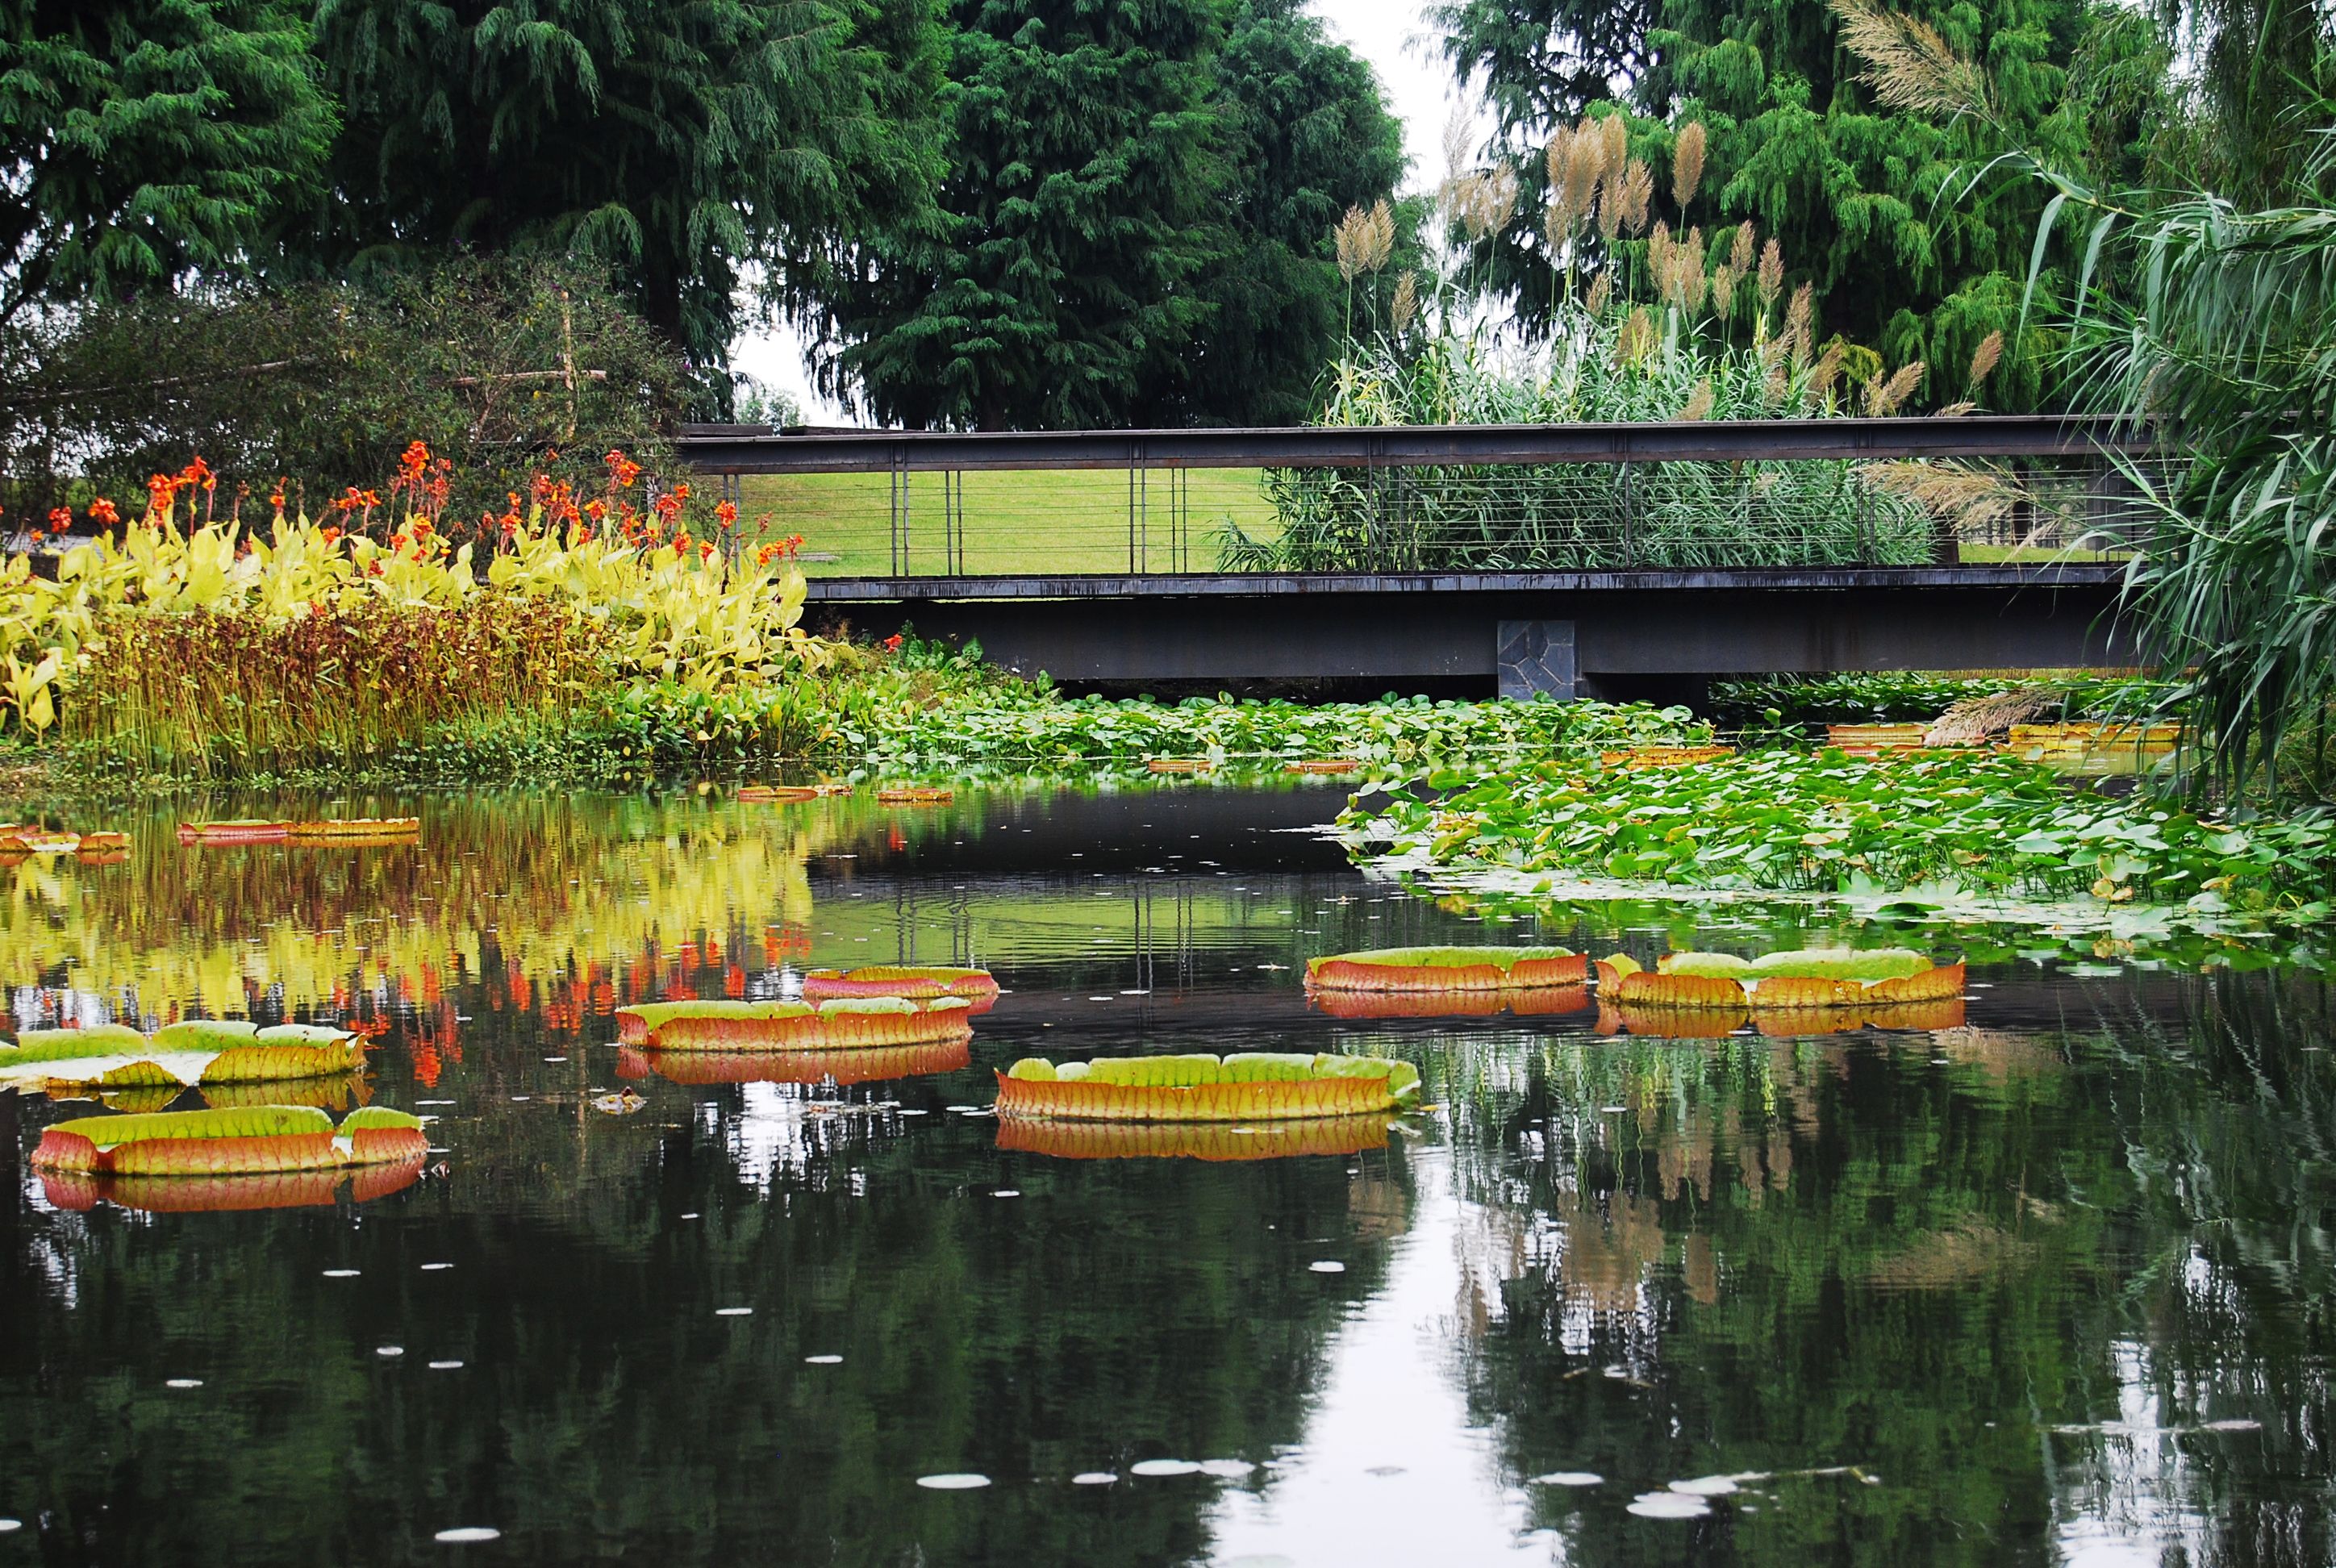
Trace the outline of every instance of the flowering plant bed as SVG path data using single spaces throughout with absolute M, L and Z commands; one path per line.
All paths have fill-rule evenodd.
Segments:
M 0 1086 L 43 1091 L 145 1086 L 168 1088 L 324 1078 L 355 1072 L 363 1066 L 364 1040 L 354 1033 L 325 1026 L 285 1025 L 264 1027 L 246 1021 L 194 1020 L 167 1026 L 151 1037 L 122 1025 L 105 1025 L 84 1028 L 24 1031 L 15 1047 L 0 1048 Z
M 1669 1008 L 1796 1009 L 1871 1007 L 1960 998 L 1966 979 L 1964 964 L 1940 965 L 1908 949 L 1814 949 L 1773 953 L 1753 960 L 1728 954 L 1690 952 L 1669 954 L 1650 971 L 1621 953 L 1597 962 L 1601 1000 L 1612 1003 Z
M 970 1005 L 961 998 L 943 997 L 926 1001 L 879 997 L 835 999 L 817 1004 L 801 1002 L 686 1001 L 638 1004 L 618 1009 L 619 1043 L 666 1050 L 735 1051 L 744 1049 L 813 1051 L 852 1050 L 969 1038 Z
M 959 1071 L 971 1064 L 969 1038 L 962 1037 L 933 1043 L 856 1049 L 800 1050 L 661 1050 L 620 1047 L 617 1075 L 631 1081 L 656 1076 L 681 1085 L 758 1082 L 794 1084 L 834 1083 L 842 1086 Z
M 1588 961 L 1583 956 L 1561 948 L 1425 947 L 1367 950 L 1310 959 L 1305 981 L 1309 992 L 1340 992 L 1437 994 L 1484 992 L 1582 985 L 1588 979 Z
M 1368 1115 L 1341 1116 L 1251 1124 L 1212 1122 L 1146 1123 L 999 1118 L 998 1145 L 1002 1150 L 1074 1159 L 1188 1158 L 1215 1162 L 1257 1161 L 1303 1155 L 1348 1155 L 1387 1146 L 1387 1125 L 1384 1118 Z
M 1025 1058 L 999 1076 L 996 1110 L 1001 1117 L 1145 1123 L 1277 1121 L 1382 1114 L 1417 1101 L 1418 1070 L 1408 1063 L 1372 1057 L 1260 1053 L 1226 1057 L 1193 1055 L 1107 1058 L 1056 1065 L 1040 1058 Z
M 54 1125 L 47 1129 L 32 1159 L 42 1170 L 149 1176 L 222 1175 L 338 1169 L 345 1166 L 394 1163 L 426 1154 L 426 1138 L 418 1117 L 375 1105 L 351 1112 L 336 1127 L 326 1112 L 314 1107 L 268 1106 L 86 1117 Z
M 845 970 L 830 969 L 812 969 L 803 979 L 803 999 L 814 1004 L 841 998 L 891 997 L 926 1000 L 954 997 L 968 1001 L 974 1013 L 987 1012 L 1000 992 L 992 974 L 979 969 L 940 967 L 869 966 Z

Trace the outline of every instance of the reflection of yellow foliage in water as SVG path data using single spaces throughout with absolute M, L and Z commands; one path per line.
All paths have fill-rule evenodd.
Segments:
M 1990 1278 L 2026 1265 L 2038 1252 L 2035 1244 L 1977 1219 L 1968 1219 L 1949 1229 L 1934 1232 L 1900 1252 L 1877 1261 L 1866 1272 L 1873 1284 L 1886 1290 L 1927 1290 L 1948 1289 Z
M 1716 1251 L 1708 1237 L 1698 1232 L 1687 1236 L 1683 1248 L 1682 1265 L 1683 1280 L 1690 1299 L 1705 1306 L 1716 1305 L 1720 1296 L 1718 1264 Z
M 1654 1199 L 1611 1193 L 1602 1206 L 1592 1201 L 1582 1200 L 1562 1214 L 1566 1226 L 1560 1271 L 1568 1301 L 1599 1310 L 1621 1311 L 1635 1309 L 1643 1277 L 1665 1252 L 1665 1236 Z
M 840 800 L 787 813 L 688 801 L 534 801 L 514 796 L 426 803 L 419 844 L 360 848 L 280 845 L 182 849 L 170 835 L 175 814 L 154 813 L 140 825 L 131 864 L 100 869 L 38 856 L 7 871 L 0 904 L 0 974 L 18 984 L 63 965 L 73 985 L 223 1013 L 245 1012 L 257 994 L 279 986 L 288 1004 L 346 1007 L 355 994 L 386 983 L 394 995 L 432 1005 L 450 979 L 510 975 L 520 1006 L 531 1006 L 530 979 L 611 965 L 618 982 L 669 985 L 668 958 L 686 946 L 699 964 L 754 970 L 775 959 L 771 932 L 800 930 L 813 912 L 808 861 L 861 825 L 862 803 Z

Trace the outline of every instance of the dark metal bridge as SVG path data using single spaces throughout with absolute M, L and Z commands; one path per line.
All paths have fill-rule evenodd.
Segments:
M 810 567 L 814 609 L 863 632 L 975 639 L 999 664 L 1077 685 L 1326 680 L 1566 696 L 1632 687 L 1650 679 L 1763 672 L 2133 666 L 2144 657 L 2117 626 L 2127 495 L 2110 454 L 2147 451 L 2135 433 L 2099 422 L 1971 417 L 1553 425 L 967 433 L 689 428 L 682 453 L 736 494 L 748 476 L 851 475 L 821 493 L 825 529 L 862 547 Z M 1248 472 L 1235 502 L 1204 540 L 1192 498 L 1196 480 Z M 1959 502 L 1962 516 L 1908 498 L 1935 489 Z M 836 497 L 855 498 L 866 516 L 837 518 Z

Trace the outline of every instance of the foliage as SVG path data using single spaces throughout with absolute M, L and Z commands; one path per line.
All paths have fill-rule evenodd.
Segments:
M 1118 424 L 1145 376 L 1190 345 L 1204 311 L 1193 286 L 1225 244 L 1207 170 L 1221 150 L 1210 65 L 1222 24 L 1210 0 L 1176 0 L 1141 8 L 1089 6 L 1071 0 L 959 0 L 952 6 L 949 162 L 939 209 L 892 241 L 867 246 L 865 272 L 818 304 L 844 346 L 825 368 L 829 391 L 859 395 L 881 422 L 994 429 Z
M 108 531 L 61 558 L 54 580 L 34 575 L 20 555 L 0 573 L 0 715 L 147 766 L 213 776 L 326 757 L 348 765 L 428 726 L 570 706 L 612 680 L 650 678 L 715 695 L 824 666 L 837 652 L 798 628 L 805 583 L 780 546 L 739 560 L 691 534 L 686 488 L 637 507 L 638 464 L 611 452 L 604 493 L 580 499 L 569 485 L 540 475 L 523 515 L 517 502 L 482 540 L 455 546 L 440 525 L 444 469 L 417 443 L 407 452 L 385 505 L 378 492 L 349 491 L 322 522 L 287 512 L 279 492 L 272 523 L 261 529 L 210 515 L 217 481 L 200 460 L 176 478 L 155 476 L 143 521 L 132 526 L 99 514 Z M 725 505 L 698 518 L 715 539 L 733 524 Z
M 1220 530 L 1220 561 L 1227 570 L 1411 570 L 1845 563 L 1921 564 L 1932 560 L 1939 529 L 1921 505 L 1875 486 L 1850 463 L 1657 463 L 1458 469 L 1273 471 L 1267 482 L 1281 532 L 1256 539 L 1228 520 Z M 1681 417 L 1766 418 L 1832 413 L 1846 403 L 1839 356 L 1812 356 L 1803 333 L 1764 307 L 1751 347 L 1735 349 L 1703 342 L 1674 305 L 1659 323 L 1649 308 L 1583 301 L 1564 307 L 1562 329 L 1528 370 L 1506 369 L 1481 339 L 1441 333 L 1410 344 L 1381 337 L 1336 365 L 1322 423 L 1336 425 L 1624 422 Z
M 2014 690 L 2033 689 L 2057 695 L 2056 708 L 2038 721 L 2108 719 L 2146 704 L 2146 694 L 2156 692 L 2158 683 L 2124 678 L 2075 677 L 2018 672 L 1970 676 L 1910 671 L 1887 671 L 1808 675 L 1774 675 L 1713 681 L 1701 709 L 1723 731 L 1776 726 L 1795 728 L 1829 724 L 1906 723 L 1936 719 L 1955 703 Z
M 663 432 L 682 405 L 685 389 L 672 353 L 595 273 L 554 263 L 457 258 L 360 283 L 250 287 L 206 284 L 174 296 L 96 302 L 24 333 L 19 353 L 0 365 L 0 498 L 15 515 L 38 517 L 57 504 L 138 491 L 150 473 L 175 472 L 198 451 L 219 471 L 267 483 L 277 475 L 354 477 L 385 473 L 414 439 L 451 462 L 453 487 L 443 511 L 473 518 L 547 470 L 581 488 L 598 482 L 600 453 L 622 447 L 654 469 L 666 466 Z
M 1698 887 L 1888 891 L 1959 888 L 1996 894 L 2089 895 L 2111 905 L 2135 901 L 2175 905 L 2202 917 L 2231 909 L 2305 921 L 2324 918 L 2336 890 L 2336 821 L 2324 812 L 2239 826 L 2140 798 L 2079 797 L 2046 769 L 2008 758 L 1960 754 L 1874 761 L 1776 750 L 1686 769 L 1598 772 L 1562 764 L 1443 780 L 1453 791 L 1440 801 L 1395 796 L 1374 813 L 1355 808 L 1340 820 L 1358 838 L 1424 852 L 1436 862 L 1532 872 L 1543 871 Z
M 2127 577 L 2127 606 L 2164 665 L 2191 672 L 2164 700 L 2185 711 L 2226 791 L 2281 787 L 2284 773 L 2272 765 L 2292 728 L 2313 726 L 2312 755 L 2323 754 L 2325 714 L 2336 695 L 2336 628 L 2327 534 L 2336 517 L 2336 136 L 2323 124 L 2312 132 L 2309 158 L 2262 175 L 2275 191 L 2274 204 L 2253 209 L 2191 185 L 2118 188 L 2018 139 L 2018 126 L 1995 121 L 2012 150 L 2000 161 L 2054 194 L 2039 220 L 2034 250 L 2041 258 L 2063 222 L 2089 219 L 2068 369 L 2078 404 L 2169 435 L 2185 458 L 2163 476 L 2127 459 L 2139 541 Z M 1892 20 L 1881 16 L 1859 46 L 1883 92 L 1965 119 L 1994 118 L 1988 79 L 1941 50 L 1939 58 L 1909 59 L 1890 45 Z
M 1066 764 L 1104 759 L 1190 758 L 1208 762 L 1241 758 L 1299 760 L 1337 758 L 1418 765 L 1489 753 L 1585 755 L 1611 747 L 1671 741 L 1706 733 L 1681 709 L 1584 702 L 1475 703 L 1387 697 L 1375 703 L 1309 706 L 1282 700 L 1191 699 L 1171 706 L 1147 699 L 1061 698 L 1043 690 L 1027 688 L 979 703 L 896 716 L 875 732 L 843 736 L 878 769 L 909 770 L 960 763 Z
M 1470 226 L 1478 277 L 1539 331 L 1562 331 L 1559 280 L 1613 266 L 1643 267 L 1642 248 L 1615 234 L 1568 239 L 1545 221 L 1560 185 L 1544 149 L 1580 113 L 1621 117 L 1629 151 L 1656 174 L 1675 228 L 1721 234 L 1738 220 L 1755 220 L 1778 243 L 1788 285 L 1811 282 L 1824 327 L 1889 362 L 1929 366 L 1922 401 L 1946 404 L 1964 396 L 1962 371 L 1991 334 L 2007 345 L 1991 395 L 1999 407 L 2029 407 L 2047 393 L 2049 337 L 2022 312 L 2020 287 L 2042 194 L 1999 184 L 1981 200 L 1957 201 L 1971 169 L 2008 146 L 1989 122 L 1933 122 L 1866 90 L 1847 69 L 1841 24 L 1811 0 L 1663 0 L 1619 9 L 1541 0 L 1453 0 L 1440 7 L 1446 58 L 1461 76 L 1484 78 L 1498 122 L 1493 157 L 1516 197 L 1496 224 Z M 2162 40 L 2117 8 L 2076 0 L 1990 0 L 1981 6 L 1922 4 L 1914 13 L 1960 49 L 1984 49 L 2002 120 L 2020 139 L 2114 169 L 2131 169 L 2162 98 L 2168 53 Z M 2134 102 L 2137 79 L 2155 95 Z
M 0 321 L 34 307 L 170 287 L 190 269 L 237 267 L 267 225 L 313 184 L 336 129 L 334 107 L 316 82 L 300 5 L 282 0 L 18 0 L 0 14 L 0 161 L 10 198 L 0 221 Z
M 774 287 L 825 275 L 850 247 L 887 231 L 925 203 L 939 164 L 930 121 L 940 47 L 929 0 L 466 0 L 461 5 L 414 6 L 399 0 L 322 0 L 316 10 L 315 47 L 328 85 L 346 103 L 346 128 L 334 148 L 329 198 L 281 229 L 283 264 L 295 273 L 434 257 L 456 247 L 533 257 L 569 257 L 615 269 L 632 305 L 700 369 L 720 366 L 741 320 L 739 299 L 757 277 Z M 727 407 L 727 382 L 712 382 L 707 395 Z
M 1402 179 L 1405 161 L 1402 125 L 1385 105 L 1370 68 L 1293 0 L 1243 0 L 1217 56 L 1222 149 L 1214 169 L 1230 243 L 1196 282 L 1209 313 L 1190 353 L 1147 366 L 1131 417 L 1138 424 L 1299 425 L 1316 405 L 1317 385 L 1352 322 L 1339 270 L 1325 242 L 1341 215 L 1386 200 Z M 1416 219 L 1397 243 L 1416 249 Z M 1387 299 L 1377 299 L 1374 315 L 1385 317 Z
M 1340 286 L 1328 254 L 1327 229 L 1340 209 L 1386 198 L 1401 172 L 1400 134 L 1366 67 L 1288 0 L 1170 0 L 1145 7 L 1090 5 L 1073 0 L 955 0 L 948 150 L 951 170 L 931 218 L 861 248 L 858 273 L 800 302 L 838 345 L 821 368 L 825 388 L 891 424 L 1000 429 L 1292 419 L 1302 409 L 1334 342 Z

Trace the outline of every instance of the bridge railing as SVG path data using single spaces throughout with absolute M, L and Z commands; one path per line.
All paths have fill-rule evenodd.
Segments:
M 772 535 L 803 534 L 811 572 L 851 576 L 1112 576 L 1231 571 L 1421 572 L 1932 565 L 1970 560 L 2115 558 L 2129 548 L 2130 485 L 2112 454 L 2162 465 L 2141 433 L 2107 422 L 2019 415 L 1547 425 L 998 433 L 914 433 L 688 425 L 677 443 L 683 458 L 738 502 L 743 520 Z

